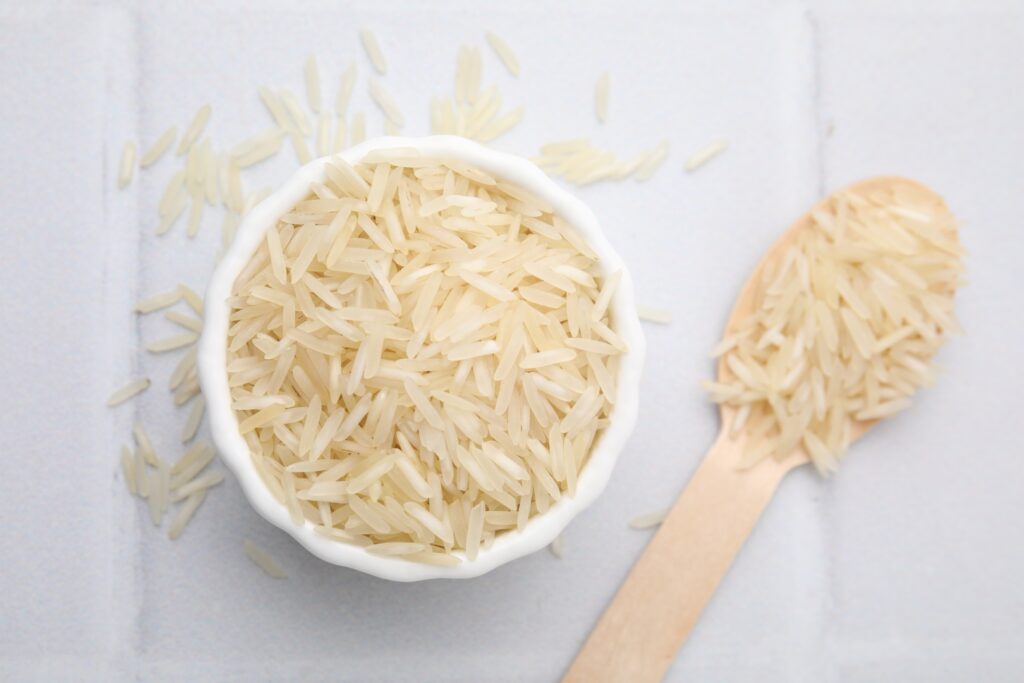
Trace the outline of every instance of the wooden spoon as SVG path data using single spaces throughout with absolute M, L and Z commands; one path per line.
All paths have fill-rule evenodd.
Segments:
M 792 469 L 810 462 L 801 448 L 782 460 L 768 458 L 750 469 L 737 469 L 748 436 L 743 432 L 730 437 L 730 428 L 738 409 L 722 403 L 720 410 L 721 426 L 719 436 L 598 623 L 563 680 L 568 683 L 642 683 L 660 681 L 783 478 Z M 797 220 L 765 254 L 741 292 L 726 326 L 726 335 L 734 331 L 740 322 L 752 313 L 763 270 L 781 258 L 800 232 L 813 225 L 812 211 L 829 211 L 831 196 Z M 862 194 L 895 190 L 910 198 L 935 203 L 948 212 L 941 197 L 913 180 L 896 177 L 878 177 L 859 182 L 841 191 Z M 863 422 L 852 425 L 851 440 L 860 437 L 873 423 Z M 732 378 L 724 361 L 719 363 L 718 373 L 720 381 Z

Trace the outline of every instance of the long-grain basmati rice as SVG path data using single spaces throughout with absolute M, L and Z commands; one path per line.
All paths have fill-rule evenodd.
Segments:
M 736 409 L 730 432 L 756 435 L 747 441 L 741 466 L 751 466 L 767 456 L 782 460 L 801 448 L 823 474 L 836 470 L 856 427 L 904 409 L 917 389 L 933 380 L 930 360 L 948 336 L 960 330 L 953 313 L 954 297 L 963 269 L 954 218 L 939 200 L 904 187 L 867 193 L 843 192 L 832 197 L 825 208 L 813 211 L 808 226 L 800 230 L 784 254 L 762 269 L 750 313 L 731 328 L 715 352 L 721 355 L 720 381 L 705 383 L 714 400 Z
M 157 162 L 170 148 L 173 144 L 176 138 L 178 129 L 177 125 L 172 125 L 163 132 L 151 146 L 144 153 L 140 161 L 140 167 L 145 168 Z
M 176 502 L 193 495 L 198 492 L 211 488 L 221 483 L 224 479 L 224 475 L 222 471 L 212 471 L 196 477 L 190 481 L 174 489 L 171 500 Z
M 175 335 L 146 343 L 146 349 L 151 352 L 158 353 L 176 350 L 193 344 L 198 340 L 198 335 L 193 332 L 188 332 Z
M 287 578 L 287 575 L 277 562 L 264 550 L 251 541 L 247 539 L 244 542 L 244 547 L 246 554 L 250 559 L 254 563 L 269 576 L 276 579 L 282 579 Z
M 518 77 L 520 73 L 520 67 L 518 59 L 515 53 L 505 40 L 498 35 L 492 32 L 486 32 L 485 37 L 501 61 L 512 76 Z
M 369 80 L 369 92 L 371 97 L 389 121 L 400 127 L 405 124 L 405 118 L 390 95 L 376 79 Z
M 133 141 L 129 141 L 124 144 L 119 165 L 118 180 L 118 188 L 122 189 L 130 183 L 133 175 L 136 150 L 136 143 Z
M 265 484 L 298 523 L 309 522 L 325 537 L 380 549 L 380 553 L 431 563 L 458 561 L 455 550 L 472 557 L 502 533 L 519 528 L 575 488 L 576 477 L 611 410 L 618 357 L 625 349 L 606 310 L 618 275 L 606 285 L 595 256 L 572 228 L 526 192 L 460 163 L 422 157 L 412 149 L 380 150 L 355 168 L 335 157 L 326 168 L 325 195 L 309 194 L 271 230 L 234 286 L 228 343 L 228 376 L 240 426 Z
M 136 442 L 137 450 L 142 456 L 146 463 L 155 467 L 158 461 L 156 454 L 148 435 L 143 426 L 140 422 L 136 421 L 133 425 L 133 436 Z
M 180 289 L 176 289 L 164 292 L 139 300 L 135 306 L 135 311 L 141 313 L 149 313 L 172 305 L 182 298 L 182 294 Z
M 595 382 L 611 404 L 617 356 L 625 346 L 603 321 L 617 274 L 593 286 L 570 278 L 584 271 L 558 263 L 536 270 L 545 276 L 533 284 L 517 282 L 507 269 L 493 285 L 482 279 L 473 260 L 458 265 L 468 277 L 458 276 L 482 297 L 497 295 L 498 306 L 517 302 L 501 300 L 509 290 L 534 311 L 521 330 L 504 341 L 517 344 L 500 348 L 500 359 L 483 335 L 505 324 L 501 309 L 494 305 L 453 325 L 451 318 L 474 309 L 455 301 L 447 308 L 431 299 L 450 293 L 452 275 L 432 264 L 406 262 L 409 246 L 426 239 L 434 248 L 478 248 L 489 233 L 504 233 L 512 243 L 534 235 L 543 240 L 557 239 L 561 226 L 528 225 L 533 215 L 506 224 L 489 223 L 488 203 L 495 180 L 476 170 L 451 162 L 446 165 L 458 182 L 467 177 L 486 186 L 479 202 L 444 208 L 440 227 L 432 219 L 401 237 L 410 204 L 421 201 L 402 187 L 379 186 L 381 206 L 393 206 L 390 214 L 374 215 L 368 230 L 335 225 L 354 244 L 332 251 L 330 262 L 346 278 L 370 274 L 378 296 L 404 301 L 420 287 L 433 294 L 413 299 L 413 333 L 398 324 L 325 317 L 317 330 L 304 327 L 302 306 L 309 300 L 321 309 L 338 299 L 315 266 L 296 280 L 296 328 L 282 343 L 272 380 L 276 387 L 291 384 L 299 391 L 318 390 L 320 363 L 311 368 L 305 355 L 339 343 L 346 354 L 356 342 L 344 335 L 363 335 L 367 327 L 379 326 L 372 336 L 376 351 L 367 358 L 359 379 L 380 393 L 391 382 L 388 399 L 372 406 L 345 399 L 344 365 L 327 362 L 328 393 L 343 412 L 324 417 L 310 449 L 323 461 L 335 445 L 324 430 L 338 426 L 344 447 L 364 455 L 363 434 L 369 434 L 374 442 L 386 437 L 388 421 L 411 407 L 397 400 L 407 381 L 422 390 L 445 428 L 425 437 L 434 448 L 456 436 L 496 428 L 494 412 L 475 413 L 460 392 L 471 386 L 510 413 L 503 427 L 522 438 L 535 420 L 551 421 L 569 409 L 586 387 L 579 374 Z M 138 165 L 143 168 L 156 164 L 176 143 L 181 166 L 169 179 L 159 200 L 157 235 L 168 233 L 188 210 L 187 233 L 191 238 L 201 229 L 205 205 L 222 204 L 225 210 L 221 231 L 224 248 L 229 245 L 242 216 L 271 191 L 268 187 L 255 191 L 244 186 L 240 171 L 275 156 L 288 137 L 300 162 L 310 159 L 310 134 L 317 155 L 340 152 L 348 143 L 357 144 L 366 138 L 366 119 L 361 112 L 347 120 L 349 104 L 358 75 L 355 61 L 342 73 L 332 113 L 325 108 L 316 57 L 309 57 L 304 68 L 306 101 L 315 115 L 313 125 L 298 99 L 288 91 L 259 87 L 258 94 L 275 125 L 230 148 L 218 148 L 204 135 L 212 110 L 209 104 L 198 108 L 179 140 L 177 126 L 168 127 L 143 153 Z M 434 98 L 431 103 L 431 124 L 433 131 L 458 134 L 487 143 L 518 125 L 526 111 L 522 105 L 503 110 L 497 86 L 484 86 L 480 50 L 469 45 L 459 52 L 455 97 Z M 424 509 L 442 524 L 451 524 L 454 539 L 472 557 L 504 530 L 512 510 L 478 506 L 479 516 L 457 507 L 442 508 L 446 488 L 440 483 L 447 473 L 431 474 L 411 458 L 399 459 L 385 479 L 371 484 L 371 496 L 393 478 L 395 486 L 424 496 Z M 552 477 L 546 471 L 536 474 L 522 459 L 487 446 L 483 452 L 457 453 L 443 466 L 491 481 L 507 475 L 522 485 L 526 476 L 532 489 L 524 494 L 492 492 L 503 506 L 515 500 L 514 528 L 522 528 L 532 515 L 551 506 Z M 188 332 L 147 345 L 156 352 L 187 347 L 167 382 L 178 406 L 193 401 L 181 435 L 186 442 L 197 432 L 204 410 L 196 373 L 194 336 L 202 331 L 201 321 L 172 309 L 164 316 Z M 162 519 L 167 505 L 167 485 L 154 450 L 140 424 L 135 427 L 138 449 L 122 453 L 122 470 L 130 492 L 146 498 L 152 489 L 155 520 Z M 552 172 L 578 184 L 634 176 L 651 153 L 621 162 L 610 153 L 589 148 L 555 160 Z M 576 375 L 555 364 L 523 369 L 519 364 L 526 356 L 549 350 L 536 345 L 549 331 L 552 314 L 575 335 L 591 316 L 596 321 L 591 338 L 565 337 L 565 348 L 575 353 Z M 199 441 L 169 469 L 177 492 L 220 473 L 201 474 L 214 455 L 207 445 Z M 413 560 L 441 564 L 456 562 L 448 550 L 417 536 L 425 530 L 409 525 L 416 541 L 392 542 L 392 551 Z M 202 301 L 194 291 L 184 287 L 138 301 L 137 310 L 143 314 L 173 305 L 183 297 L 201 319 Z M 386 115 L 385 134 L 397 134 L 405 118 L 377 82 L 370 84 L 371 96 Z M 370 545 L 365 529 L 325 526 L 322 518 L 316 533 L 356 545 Z M 506 41 L 490 31 L 485 37 L 512 77 L 520 74 L 519 60 Z M 203 498 L 175 494 L 174 502 L 186 501 L 175 515 L 169 535 L 176 539 Z M 374 35 L 364 29 L 360 36 L 377 73 L 386 72 L 386 62 Z M 557 486 L 573 493 L 578 462 L 552 460 L 560 477 Z M 441 362 L 454 363 L 453 387 L 438 390 L 429 379 Z M 379 261 L 360 257 L 360 250 L 377 249 L 392 246 L 390 273 L 375 266 Z M 119 184 L 131 182 L 136 150 L 133 142 L 118 170 Z M 559 454 L 571 447 L 585 453 L 596 434 L 565 440 Z M 362 510 L 371 518 L 396 521 L 399 511 L 370 506 Z M 417 359 L 411 366 L 398 365 L 391 356 L 403 343 Z M 561 236 L 584 255 L 593 256 L 571 230 Z M 552 281 L 590 292 L 591 301 L 552 286 Z M 398 430 L 395 436 L 410 454 L 421 448 Z M 429 330 L 446 324 L 450 331 L 444 340 L 432 339 Z M 126 400 L 139 384 L 134 382 L 110 397 Z M 237 407 L 258 405 L 265 398 L 257 396 L 236 400 Z M 521 395 L 512 391 L 508 378 L 522 376 Z M 440 175 L 426 178 L 430 193 L 438 191 Z M 308 491 L 295 492 L 300 513 L 308 517 L 302 498 Z M 323 342 L 323 328 L 332 328 L 338 339 Z M 527 205 L 533 200 L 508 189 L 513 199 Z M 290 420 L 296 406 L 290 405 L 279 417 Z M 278 377 L 276 373 L 296 368 L 302 372 Z M 470 521 L 481 525 L 472 539 Z M 607 419 L 595 420 L 599 430 Z M 568 295 L 570 307 L 560 303 Z M 500 365 L 501 377 L 492 376 Z
M 535 163 L 552 175 L 560 177 L 576 185 L 585 185 L 604 180 L 620 180 L 630 177 L 642 182 L 649 179 L 666 158 L 668 153 L 668 142 L 664 141 L 654 148 L 642 153 L 630 160 L 622 160 L 613 152 L 595 147 L 587 138 L 566 140 L 546 144 L 541 147 L 540 155 L 532 158 Z
M 728 145 L 727 141 L 723 140 L 716 140 L 703 147 L 692 154 L 687 160 L 685 164 L 685 171 L 691 172 L 702 166 L 727 149 Z
M 660 166 L 667 159 L 670 144 L 668 140 L 664 140 L 647 155 L 635 172 L 635 176 L 637 180 L 643 182 L 649 179 Z
M 189 152 L 193 145 L 202 133 L 207 123 L 212 112 L 212 108 L 210 104 L 205 104 L 196 111 L 190 124 L 177 147 L 176 154 L 181 156 Z
M 343 73 L 340 79 L 338 91 L 335 102 L 335 115 L 342 118 L 346 115 L 349 103 L 358 75 L 358 68 L 356 62 L 352 62 Z
M 665 508 L 640 515 L 629 521 L 629 526 L 634 529 L 645 529 L 660 525 L 665 519 L 670 511 L 670 508 Z
M 164 317 L 168 320 L 196 333 L 201 333 L 203 328 L 201 320 L 184 314 L 177 311 L 168 311 Z
M 375 35 L 368 29 L 364 28 L 359 31 L 361 40 L 368 57 L 378 73 L 382 75 L 386 74 L 387 70 L 387 65 L 386 60 Z
M 201 423 L 205 409 L 205 401 L 201 395 L 193 404 L 183 430 L 181 439 L 184 444 L 190 441 L 195 437 Z
M 202 298 L 191 288 L 183 283 L 179 283 L 178 288 L 182 297 L 192 310 L 202 319 L 204 312 L 204 306 Z
M 204 502 L 207 492 L 205 488 L 197 491 L 189 496 L 185 502 L 179 507 L 175 516 L 173 519 L 168 531 L 168 536 L 171 540 L 175 540 L 180 537 L 186 526 L 192 518 L 200 505 Z
M 667 324 L 671 323 L 671 313 L 666 310 L 638 304 L 636 307 L 638 316 L 641 320 L 663 324 Z
M 150 386 L 151 382 L 149 378 L 140 378 L 131 381 L 113 392 L 108 399 L 107 406 L 112 407 L 120 404 L 126 401 L 144 391 Z

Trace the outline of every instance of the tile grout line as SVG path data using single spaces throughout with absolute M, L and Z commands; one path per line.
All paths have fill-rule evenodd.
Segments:
M 819 637 L 821 656 L 818 662 L 823 681 L 837 681 L 840 675 L 832 653 L 835 635 L 832 616 L 835 610 L 836 580 L 835 566 L 836 528 L 833 512 L 836 489 L 834 479 L 818 481 L 821 493 L 816 502 L 819 523 L 822 569 L 821 581 L 823 590 L 820 608 L 820 617 L 823 623 Z M 821 21 L 814 8 L 805 5 L 804 18 L 809 28 L 812 68 L 812 119 L 814 131 L 816 190 L 818 199 L 824 198 L 828 193 L 826 154 L 826 137 L 823 116 L 824 69 Z
M 822 108 L 822 88 L 823 80 L 821 50 L 821 32 L 818 18 L 812 9 L 807 8 L 804 15 L 810 29 L 810 34 L 812 53 L 812 93 L 815 152 L 816 175 L 818 197 L 823 198 L 827 193 L 825 163 L 825 141 L 823 133 Z
M 144 567 L 141 549 L 142 519 L 139 506 L 131 499 L 133 511 L 133 572 L 134 582 L 130 646 L 130 677 L 134 680 L 141 680 L 141 655 L 142 633 L 141 625 L 144 603 Z M 135 107 L 134 117 L 137 133 L 141 132 L 142 54 L 140 9 L 134 2 L 131 9 L 132 52 L 134 101 Z M 142 253 L 144 242 L 140 228 L 142 224 L 140 207 L 137 201 L 135 216 L 131 226 L 131 233 L 135 247 L 134 294 L 133 299 L 141 298 L 143 273 Z M 142 316 L 133 313 L 134 331 L 134 362 L 141 367 L 144 361 L 142 333 Z M 137 188 L 141 188 L 142 177 L 140 168 Z M 138 136 L 139 148 L 143 149 L 141 136 Z
M 138 228 L 140 216 L 140 175 L 136 167 L 131 184 L 124 190 L 117 189 L 111 150 L 118 149 L 116 161 L 118 167 L 121 141 L 118 137 L 118 122 L 126 118 L 137 146 L 141 150 L 139 111 L 139 20 L 134 4 L 119 8 L 106 8 L 104 15 L 107 31 L 112 34 L 110 44 L 120 48 L 108 51 L 104 68 L 106 94 L 103 137 L 104 153 L 104 221 L 107 231 L 116 241 L 108 246 L 106 282 L 108 306 L 123 307 L 123 296 L 117 296 L 117 288 L 124 286 L 128 291 L 129 304 L 139 297 L 141 271 L 140 263 L 141 237 Z M 131 443 L 130 426 L 139 416 L 139 401 L 131 401 L 131 412 L 126 425 L 120 420 L 114 421 L 119 433 L 111 440 L 116 445 L 112 470 L 111 528 L 113 535 L 111 602 L 114 617 L 106 665 L 111 680 L 137 680 L 139 676 L 139 646 L 142 596 L 142 563 L 138 552 L 141 527 L 139 508 L 134 498 L 127 494 L 124 483 L 118 475 L 117 452 L 121 443 Z M 121 337 L 128 342 L 109 346 L 131 354 L 129 366 L 133 376 L 142 376 L 141 339 L 141 322 L 134 312 L 129 312 L 127 333 Z M 117 328 L 123 320 L 123 311 L 109 311 L 108 315 Z M 122 60 L 132 72 L 123 82 L 115 74 L 125 67 L 117 62 Z M 118 107 L 131 107 L 130 116 L 118 111 Z M 122 239 L 127 257 L 118 253 Z M 123 267 L 128 259 L 136 265 L 133 269 Z M 113 40 L 113 36 L 128 36 L 126 41 Z

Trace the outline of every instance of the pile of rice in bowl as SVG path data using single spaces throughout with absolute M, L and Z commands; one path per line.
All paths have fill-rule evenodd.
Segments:
M 374 151 L 354 167 L 337 157 L 326 165 L 326 178 L 271 229 L 233 285 L 228 339 L 228 378 L 238 423 L 263 481 L 299 525 L 308 520 L 322 536 L 413 561 L 450 564 L 473 558 L 504 532 L 520 529 L 564 496 L 574 496 L 577 478 L 612 411 L 620 355 L 628 350 L 615 329 L 608 309 L 619 275 L 602 276 L 595 253 L 543 200 L 461 162 L 424 157 L 411 150 Z

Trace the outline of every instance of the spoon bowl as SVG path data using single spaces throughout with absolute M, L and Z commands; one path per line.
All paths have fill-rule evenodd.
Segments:
M 796 242 L 800 234 L 813 227 L 816 214 L 829 212 L 834 197 L 846 194 L 868 196 L 880 193 L 889 193 L 910 199 L 915 202 L 937 206 L 944 213 L 950 212 L 942 196 L 915 180 L 897 176 L 877 176 L 854 183 L 826 197 L 795 221 L 768 249 L 754 268 L 741 290 L 726 323 L 723 338 L 737 332 L 742 322 L 756 311 L 757 296 L 765 274 L 779 262 Z M 720 438 L 731 434 L 731 439 L 738 447 L 740 454 L 748 447 L 748 434 L 742 429 L 733 435 L 731 427 L 737 418 L 738 407 L 722 402 L 719 406 L 721 429 Z M 802 446 L 796 448 L 790 455 L 780 460 L 770 458 L 758 464 L 771 468 L 780 469 L 782 474 L 797 466 L 809 464 L 810 459 Z M 850 443 L 857 440 L 880 420 L 856 421 L 851 422 Z M 726 382 L 733 379 L 733 373 L 726 363 L 724 354 L 718 361 L 717 376 L 719 382 Z

